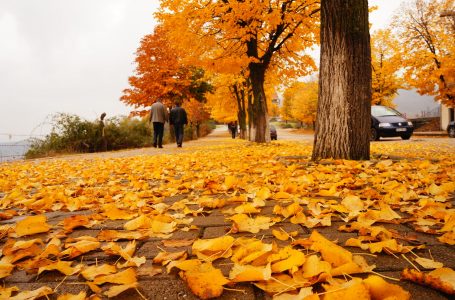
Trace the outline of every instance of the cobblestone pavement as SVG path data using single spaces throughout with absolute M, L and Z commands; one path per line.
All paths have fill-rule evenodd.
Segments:
M 176 273 L 167 274 L 163 267 L 162 273 L 151 277 L 144 272 L 139 272 L 139 287 L 140 295 L 134 290 L 127 291 L 113 299 L 180 299 L 198 299 L 189 290 Z M 77 293 L 84 290 L 88 292 L 88 288 L 81 277 L 73 276 L 65 277 L 55 272 L 50 272 L 39 276 L 27 274 L 23 271 L 15 271 L 13 275 L 5 278 L 3 284 L 7 286 L 16 286 L 23 290 L 31 290 L 46 285 L 55 289 L 59 294 L 66 293 Z M 199 229 L 186 232 L 176 230 L 171 239 L 183 239 L 212 238 L 224 235 L 228 232 L 231 224 L 220 211 L 227 208 L 214 209 L 211 214 L 204 216 L 195 216 L 192 224 L 196 225 Z M 455 254 L 454 247 L 442 244 L 432 235 L 416 232 L 405 224 L 382 224 L 388 229 L 396 230 L 403 236 L 410 236 L 415 237 L 421 242 L 427 244 L 426 254 L 429 249 L 435 260 L 443 262 L 446 267 L 455 268 Z M 193 142 L 185 143 L 183 149 L 179 149 L 172 145 L 166 145 L 163 150 L 153 149 L 145 149 L 105 153 L 101 157 L 143 155 L 167 153 L 173 153 L 179 151 L 192 151 L 200 147 L 212 144 L 216 145 L 221 140 L 226 141 L 226 132 L 219 130 L 208 138 Z M 411 266 L 403 257 L 381 254 L 376 256 L 364 255 L 368 262 L 377 265 L 376 272 L 399 279 L 401 270 Z M 166 248 L 160 239 L 153 238 L 139 242 L 137 246 L 137 255 L 147 257 L 147 263 L 141 267 L 145 269 L 151 266 L 151 259 L 164 249 L 173 252 L 185 250 L 191 255 L 191 246 L 180 248 Z M 235 290 L 225 290 L 223 294 L 219 299 L 270 299 L 272 298 L 251 284 L 237 284 Z M 276 224 L 269 229 L 261 231 L 259 235 L 240 233 L 230 235 L 235 237 L 244 236 L 254 236 L 270 242 L 273 238 L 271 233 L 272 229 L 283 228 L 286 232 L 295 231 L 299 232 L 298 238 L 308 237 L 312 231 L 304 227 L 287 222 L 281 222 Z M 448 297 L 434 290 L 408 282 L 395 282 L 412 293 L 412 299 L 448 299 Z M 108 221 L 99 226 L 88 229 L 76 229 L 69 237 L 76 237 L 86 235 L 96 237 L 101 229 L 123 230 L 124 221 Z M 318 231 L 330 240 L 337 240 L 341 245 L 349 238 L 358 234 L 341 232 L 336 229 L 344 223 L 336 221 L 329 227 L 316 228 Z M 109 257 L 100 250 L 92 252 L 80 259 L 87 263 L 114 263 L 115 259 Z M 90 214 L 90 210 L 78 212 L 60 212 L 46 213 L 49 223 L 55 225 L 71 215 Z M 214 263 L 227 277 L 231 266 L 228 260 L 218 260 Z M 268 201 L 261 214 L 271 216 L 275 201 Z M 170 204 L 182 199 L 185 195 L 165 198 L 165 203 Z M 358 248 L 344 247 L 354 253 L 367 253 Z M 13 223 L 23 218 L 22 216 L 10 220 L 1 222 L 2 224 Z M 84 155 L 84 158 L 100 157 L 98 153 L 93 155 Z M 70 159 L 82 158 L 80 155 L 66 157 Z M 44 234 L 40 236 L 43 240 L 48 236 Z

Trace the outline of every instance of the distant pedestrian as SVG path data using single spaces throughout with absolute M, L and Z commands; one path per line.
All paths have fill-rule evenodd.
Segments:
M 101 140 L 100 138 L 101 146 L 101 151 L 107 151 L 107 140 L 105 132 L 105 127 L 104 118 L 106 117 L 106 113 L 104 111 L 100 116 L 100 120 L 99 124 L 100 130 L 100 134 Z
M 150 114 L 150 118 L 149 122 L 153 122 L 153 147 L 163 148 L 162 144 L 164 132 L 164 125 L 167 120 L 168 116 L 166 107 L 162 103 L 160 99 L 157 99 L 151 106 Z
M 237 122 L 231 122 L 229 123 L 228 124 L 228 128 L 230 131 L 233 139 L 237 138 L 236 137 L 237 131 Z
M 176 142 L 178 147 L 182 147 L 183 140 L 184 134 L 184 127 L 188 122 L 187 118 L 187 114 L 184 108 L 181 107 L 181 103 L 180 101 L 176 101 L 176 106 L 170 110 L 170 117 L 169 119 L 170 125 L 173 125 L 175 136 Z

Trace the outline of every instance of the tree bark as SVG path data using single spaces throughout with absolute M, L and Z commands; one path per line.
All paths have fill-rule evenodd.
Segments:
M 253 92 L 252 115 L 252 134 L 249 139 L 255 142 L 260 143 L 270 142 L 268 112 L 265 91 L 264 89 L 265 73 L 266 68 L 263 63 L 249 63 L 250 78 Z
M 316 160 L 325 158 L 348 159 L 356 160 L 369 159 L 370 155 L 370 149 L 369 134 L 371 122 L 371 63 L 370 42 L 368 18 L 368 0 L 321 0 L 321 47 L 319 85 L 319 95 L 314 144 L 312 159 Z
M 246 99 L 248 92 L 248 88 L 247 84 L 238 84 L 240 85 L 234 84 L 233 87 L 234 92 L 236 100 L 237 100 L 237 115 L 240 133 L 240 138 L 245 140 L 246 136 L 246 132 L 247 128 L 246 123 Z

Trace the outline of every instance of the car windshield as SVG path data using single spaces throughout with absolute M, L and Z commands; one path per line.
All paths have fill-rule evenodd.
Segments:
M 371 106 L 371 112 L 372 116 L 376 117 L 387 116 L 401 116 L 401 114 L 395 110 L 384 106 Z

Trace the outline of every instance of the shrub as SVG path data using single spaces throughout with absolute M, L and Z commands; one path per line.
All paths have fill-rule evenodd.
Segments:
M 289 128 L 293 128 L 293 125 L 290 123 L 280 123 L 280 127 L 285 129 Z
M 27 158 L 34 158 L 47 156 L 64 153 L 72 153 L 95 152 L 104 150 L 104 142 L 102 136 L 101 123 L 98 121 L 93 122 L 81 119 L 79 116 L 60 113 L 53 117 L 52 132 L 43 139 L 35 139 L 31 141 L 31 146 L 24 156 Z M 151 145 L 153 130 L 147 119 L 139 119 L 123 117 L 115 117 L 105 120 L 104 125 L 105 138 L 107 146 L 107 150 L 118 150 L 122 149 L 146 147 Z M 211 132 L 216 126 L 211 122 L 204 122 L 199 127 L 199 132 L 200 136 L 205 136 Z M 196 126 L 185 126 L 184 136 L 185 140 L 197 139 Z M 163 145 L 175 140 L 168 124 L 166 123 L 163 140 Z

